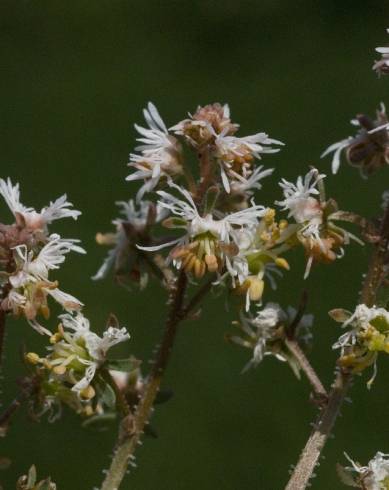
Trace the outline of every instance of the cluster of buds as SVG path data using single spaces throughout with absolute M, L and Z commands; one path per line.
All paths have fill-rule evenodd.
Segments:
M 338 474 L 341 480 L 345 485 L 363 490 L 389 490 L 389 455 L 378 451 L 375 456 L 369 462 L 367 466 L 363 466 L 352 460 L 346 453 L 345 456 L 352 465 L 344 467 L 340 465 L 337 465 Z
M 244 137 L 238 137 L 234 136 L 240 125 L 231 122 L 229 106 L 216 103 L 202 107 L 199 106 L 193 116 L 178 123 L 171 128 L 177 135 L 181 135 L 196 151 L 205 156 L 202 164 L 209 164 L 208 159 L 214 160 L 219 167 L 222 183 L 226 192 L 233 194 L 237 201 L 247 202 L 247 198 L 252 194 L 252 189 L 260 188 L 259 180 L 272 173 L 273 169 L 262 172 L 262 168 L 255 170 L 254 165 L 254 159 L 260 159 L 262 154 L 278 152 L 279 148 L 274 148 L 269 145 L 283 145 L 280 141 L 269 138 L 267 134 L 263 132 Z M 249 191 L 248 196 L 245 191 Z
M 289 306 L 285 311 L 278 304 L 272 303 L 268 303 L 264 308 L 260 310 L 254 315 L 250 315 L 240 314 L 240 321 L 233 322 L 239 329 L 239 334 L 228 335 L 227 339 L 236 344 L 252 350 L 252 357 L 244 368 L 244 372 L 251 367 L 255 367 L 261 362 L 265 356 L 273 356 L 280 360 L 288 363 L 296 375 L 299 376 L 300 367 L 298 361 L 288 348 L 285 341 L 289 334 L 288 329 L 295 320 L 297 312 L 294 308 Z M 310 328 L 313 323 L 313 315 L 309 314 L 305 314 L 299 319 L 298 324 L 293 327 L 294 330 L 293 335 L 304 345 L 310 344 L 311 336 Z
M 0 179 L 0 194 L 4 199 L 14 216 L 15 222 L 10 225 L 0 224 L 0 308 L 17 316 L 23 315 L 35 329 L 42 333 L 51 333 L 38 322 L 37 318 L 40 314 L 47 319 L 50 313 L 48 302 L 49 296 L 56 300 L 66 311 L 79 311 L 83 304 L 74 297 L 58 289 L 58 281 L 52 281 L 49 277 L 49 272 L 54 269 L 58 269 L 68 253 L 72 251 L 79 253 L 86 253 L 78 244 L 78 240 L 61 238 L 58 234 L 49 234 L 48 227 L 53 221 L 63 218 L 70 217 L 76 220 L 80 213 L 72 208 L 65 195 L 57 199 L 39 212 L 30 207 L 26 207 L 20 203 L 19 184 L 13 185 L 10 180 Z
M 56 484 L 52 482 L 50 477 L 47 478 L 38 482 L 37 479 L 37 474 L 36 469 L 33 464 L 29 470 L 27 475 L 24 475 L 19 478 L 16 486 L 16 490 L 56 490 L 57 488 Z
M 116 401 L 111 387 L 102 373 L 100 368 L 108 362 L 107 356 L 108 350 L 113 346 L 129 339 L 129 335 L 126 329 L 108 325 L 102 337 L 90 330 L 90 322 L 80 312 L 75 316 L 65 314 L 60 316 L 61 321 L 56 332 L 50 338 L 49 352 L 44 358 L 33 352 L 26 354 L 26 361 L 33 366 L 34 372 L 33 376 L 38 387 L 33 404 L 33 411 L 37 416 L 49 411 L 49 419 L 54 420 L 61 414 L 61 404 L 68 405 L 71 409 L 82 415 L 87 416 L 103 412 L 106 404 L 110 408 L 114 407 Z
M 368 386 L 370 386 L 375 377 L 376 369 L 376 362 L 379 351 L 389 353 L 389 313 L 386 309 L 374 307 L 370 308 L 363 304 L 356 306 L 354 313 L 341 309 L 336 309 L 329 312 L 330 316 L 336 321 L 342 323 L 343 328 L 348 329 L 333 346 L 334 349 L 341 349 L 341 354 L 338 362 L 342 368 L 349 370 L 354 373 L 360 373 L 369 366 L 374 365 L 375 369 L 373 378 L 369 381 Z
M 348 163 L 352 166 L 358 168 L 362 177 L 366 178 L 371 175 L 379 169 L 389 164 L 389 143 L 388 120 L 385 107 L 382 102 L 376 113 L 376 119 L 373 119 L 366 115 L 362 114 L 358 114 L 355 118 L 351 120 L 351 124 L 359 129 L 355 136 L 346 138 L 329 146 L 322 154 L 322 158 L 333 152 L 332 167 L 333 174 L 336 174 L 340 166 L 342 152 L 344 152 Z

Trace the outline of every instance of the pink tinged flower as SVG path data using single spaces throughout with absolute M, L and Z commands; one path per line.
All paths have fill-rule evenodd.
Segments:
M 17 223 L 32 230 L 45 230 L 47 226 L 56 220 L 70 217 L 76 220 L 82 212 L 70 208 L 74 205 L 67 201 L 66 194 L 62 196 L 42 209 L 38 213 L 34 208 L 24 206 L 20 201 L 20 193 L 19 184 L 13 185 L 9 178 L 6 180 L 0 178 L 0 194 L 4 199 L 7 205 L 15 217 Z
M 319 174 L 316 169 L 312 169 L 305 175 L 304 179 L 299 175 L 296 184 L 287 181 L 283 178 L 279 184 L 282 189 L 285 199 L 282 201 L 276 201 L 277 205 L 281 206 L 284 211 L 289 211 L 288 217 L 293 217 L 297 223 L 303 223 L 308 222 L 312 224 L 320 223 L 322 218 L 322 211 L 319 200 L 315 197 L 321 195 L 316 185 L 326 176 L 323 174 Z

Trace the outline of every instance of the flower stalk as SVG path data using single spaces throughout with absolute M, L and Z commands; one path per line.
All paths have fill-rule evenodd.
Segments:
M 297 360 L 301 369 L 310 383 L 314 391 L 314 394 L 320 399 L 318 401 L 327 400 L 328 396 L 327 390 L 325 388 L 311 364 L 298 343 L 295 339 L 286 338 L 285 343 L 287 347 Z
M 155 360 L 142 397 L 138 405 L 134 415 L 129 415 L 130 419 L 125 418 L 123 421 L 115 453 L 113 457 L 112 462 L 102 486 L 100 490 L 113 490 L 118 489 L 126 473 L 129 462 L 132 458 L 145 426 L 148 422 L 151 414 L 154 402 L 159 390 L 163 376 L 167 366 L 180 321 L 184 318 L 182 314 L 184 298 L 187 285 L 187 278 L 186 273 L 182 271 L 179 276 L 172 292 L 172 301 L 170 313 L 167 320 L 163 339 Z
M 321 412 L 313 430 L 302 452 L 299 460 L 285 489 L 286 490 L 302 490 L 306 488 L 317 464 L 322 451 L 329 436 L 333 428 L 342 405 L 352 381 L 352 375 L 345 370 L 340 369 L 336 376 L 329 395 L 328 402 Z M 377 293 L 385 274 L 384 268 L 388 251 L 389 241 L 389 204 L 385 209 L 380 230 L 380 238 L 376 244 L 370 261 L 368 270 L 363 285 L 361 293 L 360 302 L 370 307 L 375 304 Z

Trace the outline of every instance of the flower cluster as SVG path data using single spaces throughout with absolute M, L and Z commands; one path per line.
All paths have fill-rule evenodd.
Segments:
M 340 478 L 345 485 L 362 489 L 363 490 L 388 490 L 389 486 L 389 455 L 378 451 L 375 456 L 369 462 L 367 466 L 362 466 L 358 463 L 354 461 L 346 454 L 345 455 L 348 460 L 351 464 L 351 466 L 343 467 L 339 465 L 337 467 Z
M 332 347 L 341 350 L 341 356 L 339 360 L 340 365 L 345 369 L 349 369 L 354 373 L 360 373 L 367 367 L 371 365 L 375 366 L 379 351 L 389 353 L 389 312 L 383 308 L 372 307 L 370 308 L 363 304 L 358 305 L 353 313 L 342 309 L 337 309 L 330 311 L 330 316 L 338 322 L 341 322 L 343 327 L 348 329 Z M 368 384 L 369 387 L 374 378 L 374 375 Z
M 358 128 L 357 134 L 344 139 L 331 145 L 322 153 L 322 158 L 333 152 L 332 166 L 332 170 L 335 175 L 338 171 L 340 166 L 340 160 L 342 152 L 344 152 L 348 163 L 352 166 L 359 168 L 361 176 L 365 178 L 372 174 L 389 163 L 389 144 L 388 121 L 385 106 L 382 102 L 376 113 L 376 119 L 373 119 L 366 115 L 362 114 L 358 114 L 355 119 L 351 119 L 351 124 Z
M 264 308 L 260 310 L 254 315 L 250 315 L 240 314 L 240 321 L 234 323 L 239 329 L 239 334 L 233 335 L 228 335 L 226 338 L 236 344 L 252 350 L 252 359 L 244 366 L 244 371 L 252 367 L 256 367 L 261 362 L 265 356 L 275 356 L 278 360 L 288 362 L 288 363 L 297 376 L 299 376 L 299 365 L 297 361 L 289 350 L 285 341 L 288 334 L 288 328 L 296 318 L 297 311 L 292 307 L 289 306 L 285 311 L 277 303 L 268 303 Z M 297 338 L 304 344 L 308 344 L 311 339 L 311 335 L 310 328 L 313 323 L 313 315 L 309 314 L 304 314 L 295 326 L 294 335 Z
M 50 270 L 57 269 L 65 261 L 65 257 L 69 252 L 86 253 L 78 244 L 79 240 L 62 238 L 57 234 L 49 234 L 48 226 L 55 220 L 70 217 L 76 220 L 80 213 L 72 208 L 72 204 L 67 201 L 66 194 L 59 198 L 38 212 L 34 208 L 24 206 L 20 201 L 19 184 L 13 185 L 10 179 L 4 180 L 0 178 L 0 193 L 14 216 L 15 222 L 10 225 L 0 224 L 0 308 L 17 316 L 24 315 L 31 325 L 41 333 L 51 333 L 38 322 L 37 318 L 40 314 L 47 319 L 50 313 L 48 302 L 49 296 L 59 303 L 68 312 L 81 310 L 82 303 L 77 299 L 59 289 L 58 282 L 49 279 Z
M 284 194 L 284 200 L 276 202 L 284 210 L 289 211 L 288 217 L 292 217 L 296 222 L 288 227 L 285 239 L 290 246 L 296 241 L 302 244 L 308 258 L 305 277 L 309 275 L 312 264 L 318 262 L 330 263 L 344 255 L 343 246 L 349 244 L 351 239 L 363 244 L 358 238 L 334 222 L 343 220 L 344 213 L 339 210 L 336 202 L 332 199 L 326 200 L 323 180 L 325 175 L 320 173 L 315 169 L 311 169 L 304 178 L 299 177 L 295 185 L 283 179 L 280 184 Z
M 264 132 L 244 137 L 235 136 L 240 126 L 232 121 L 229 106 L 216 103 L 199 107 L 193 115 L 168 129 L 154 105 L 149 103 L 144 113 L 148 128 L 136 126 L 142 145 L 135 148 L 140 154 L 130 154 L 130 165 L 137 170 L 127 179 L 144 181 L 137 195 L 137 202 L 119 203 L 123 217 L 114 221 L 117 233 L 97 234 L 98 243 L 113 246 L 94 279 L 101 279 L 112 266 L 119 283 L 130 277 L 144 287 L 150 272 L 155 272 L 155 259 L 148 255 L 170 247 L 165 265 L 182 270 L 200 281 L 206 274 L 214 274 L 214 285 L 222 285 L 245 298 L 246 311 L 252 302 L 261 302 L 266 279 L 275 287 L 274 275 L 282 275 L 281 269 L 289 270 L 289 264 L 283 255 L 292 248 L 302 244 L 308 258 L 305 278 L 309 274 L 312 264 L 318 262 L 330 263 L 343 255 L 343 248 L 354 236 L 336 224 L 343 217 L 334 200 L 325 200 L 323 176 L 315 169 L 310 170 L 304 178 L 299 177 L 295 185 L 283 179 L 280 183 L 285 199 L 275 202 L 295 223 L 277 218 L 274 208 L 254 202 L 254 191 L 261 189 L 260 180 L 271 174 L 274 170 L 255 165 L 255 160 L 279 150 L 270 145 L 281 145 L 279 141 L 271 139 Z M 185 145 L 196 152 L 199 159 L 197 177 L 184 157 L 183 149 Z M 152 232 L 160 222 L 166 230 L 182 231 L 179 236 L 159 236 Z M 141 200 L 146 193 L 153 193 L 157 198 L 155 203 L 151 200 Z
M 50 420 L 55 420 L 60 413 L 61 403 L 68 405 L 78 413 L 88 416 L 102 410 L 107 398 L 105 391 L 109 389 L 105 380 L 99 372 L 99 368 L 107 361 L 108 350 L 115 345 L 129 339 L 129 335 L 126 329 L 108 326 L 101 337 L 90 330 L 90 321 L 79 312 L 75 317 L 69 314 L 61 315 L 57 332 L 50 337 L 49 352 L 44 358 L 33 352 L 26 354 L 26 361 L 35 367 L 35 374 L 38 380 L 39 388 L 35 402 L 35 411 L 39 414 L 48 411 Z

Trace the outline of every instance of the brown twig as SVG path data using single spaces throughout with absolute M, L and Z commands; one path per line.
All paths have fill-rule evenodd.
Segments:
M 352 375 L 348 372 L 341 370 L 336 375 L 329 397 L 327 405 L 323 409 L 320 414 L 317 422 L 302 452 L 299 460 L 285 489 L 286 490 L 302 490 L 306 488 L 308 484 L 326 442 L 332 430 L 352 380 Z M 371 258 L 367 274 L 364 281 L 360 298 L 360 302 L 370 307 L 373 306 L 376 300 L 377 292 L 384 278 L 384 268 L 388 253 L 389 239 L 389 205 L 385 211 L 381 224 L 380 233 L 380 238 L 376 245 Z
M 26 400 L 30 398 L 37 388 L 37 381 L 34 379 L 29 379 L 29 382 L 24 385 L 23 384 L 20 392 L 5 410 L 1 413 L 0 418 L 0 438 L 5 436 L 12 417 Z
M 127 418 L 123 420 L 123 424 L 128 426 L 125 430 L 121 429 L 116 450 L 110 467 L 106 474 L 101 490 L 117 490 L 123 479 L 126 473 L 129 462 L 133 457 L 134 452 L 146 425 L 149 421 L 155 399 L 160 387 L 163 376 L 167 366 L 179 323 L 184 319 L 202 298 L 206 290 L 199 291 L 189 303 L 187 307 L 183 308 L 184 297 L 187 285 L 187 277 L 184 271 L 181 271 L 178 279 L 171 293 L 171 306 L 169 315 L 166 323 L 164 335 L 145 387 L 143 394 L 139 402 L 135 413 L 131 419 L 131 424 L 127 424 Z

